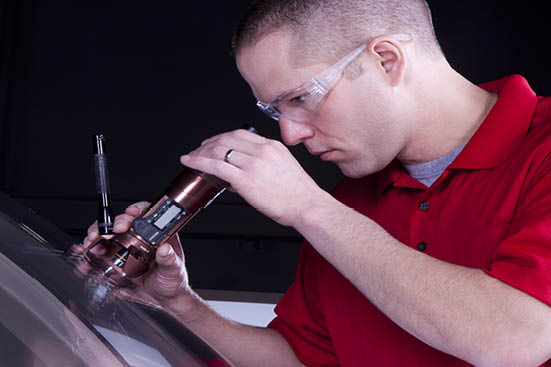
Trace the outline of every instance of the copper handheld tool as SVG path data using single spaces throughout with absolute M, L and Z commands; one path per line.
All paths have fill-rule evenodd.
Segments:
M 214 176 L 189 168 L 185 169 L 175 178 L 165 192 L 139 216 L 134 220 L 130 229 L 123 233 L 116 234 L 110 239 L 103 238 L 90 246 L 86 254 L 88 261 L 104 268 L 104 274 L 133 278 L 146 272 L 150 264 L 155 258 L 156 249 L 176 233 L 202 209 L 206 207 L 228 187 L 228 183 Z M 90 249 L 100 244 L 107 248 L 107 254 L 99 257 Z M 258 134 L 257 130 L 249 125 L 244 125 L 244 129 Z

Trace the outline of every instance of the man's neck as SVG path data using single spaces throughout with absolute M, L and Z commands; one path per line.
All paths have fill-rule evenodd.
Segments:
M 421 75 L 421 80 L 417 85 L 419 89 L 415 92 L 416 100 L 414 126 L 408 143 L 397 157 L 405 164 L 417 164 L 427 162 L 445 155 L 470 139 L 485 119 L 497 100 L 497 96 L 486 91 L 473 84 L 456 72 L 445 61 L 433 68 L 436 73 L 426 73 Z

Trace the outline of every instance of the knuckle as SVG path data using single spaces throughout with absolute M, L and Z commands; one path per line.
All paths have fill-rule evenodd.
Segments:
M 254 159 L 251 166 L 251 170 L 254 172 L 262 172 L 266 167 L 265 163 L 262 160 L 258 159 Z
M 217 173 L 218 174 L 222 173 L 226 165 L 224 161 L 222 160 L 219 160 L 215 161 L 213 169 L 216 176 Z
M 220 149 L 221 151 L 221 147 L 217 145 L 213 145 L 209 147 L 208 152 L 208 156 L 212 158 L 217 158 L 217 154 Z
M 265 157 L 271 155 L 274 150 L 274 146 L 273 148 L 271 144 L 262 144 L 259 150 L 259 154 L 263 157 Z
M 212 141 L 212 138 L 210 138 L 203 140 L 200 144 L 200 146 L 203 146 L 207 144 L 211 141 Z
M 224 135 L 220 137 L 220 138 L 218 141 L 219 145 L 223 145 L 226 146 L 231 143 L 229 142 L 235 139 L 232 139 L 232 134 L 231 132 L 229 133 Z
M 215 147 L 214 152 L 213 150 L 214 156 L 214 158 L 224 157 L 228 149 L 225 147 L 220 145 L 220 146 Z
M 121 223 L 127 220 L 127 219 L 132 216 L 129 214 L 123 213 L 125 214 L 120 214 L 115 217 L 115 222 L 121 222 Z
M 278 149 L 284 148 L 284 147 L 283 143 L 277 140 L 268 140 L 266 144 L 264 145 L 267 145 L 273 149 L 280 150 Z
M 114 225 L 115 226 L 119 228 L 122 228 L 127 229 L 135 218 L 136 218 L 136 216 L 132 216 L 128 214 L 121 214 L 115 218 Z

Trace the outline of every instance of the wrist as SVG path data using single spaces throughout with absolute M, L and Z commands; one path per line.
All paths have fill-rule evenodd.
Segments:
M 159 301 L 163 306 L 167 310 L 181 321 L 186 322 L 192 321 L 196 318 L 197 310 L 204 305 L 204 301 L 190 288 L 186 286 L 186 289 L 182 289 L 176 293 L 173 297 L 163 299 Z
M 320 188 L 314 195 L 308 195 L 308 202 L 302 206 L 300 211 L 297 213 L 297 217 L 294 223 L 294 228 L 305 237 L 304 231 L 308 231 L 328 221 L 328 215 L 333 212 L 335 207 L 341 205 L 332 195 Z

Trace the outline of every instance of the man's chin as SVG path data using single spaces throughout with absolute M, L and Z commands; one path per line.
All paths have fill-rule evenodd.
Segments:
M 356 164 L 346 163 L 342 162 L 340 163 L 336 163 L 340 170 L 346 177 L 355 179 L 365 177 L 370 175 L 378 171 L 383 169 L 384 167 L 377 169 L 371 166 L 369 167 L 360 166 Z
M 347 177 L 352 178 L 359 178 L 369 175 L 359 170 L 355 167 L 349 165 L 336 163 L 339 168 L 343 174 Z

